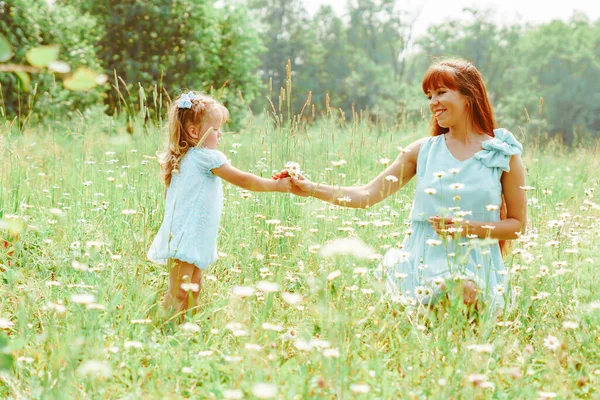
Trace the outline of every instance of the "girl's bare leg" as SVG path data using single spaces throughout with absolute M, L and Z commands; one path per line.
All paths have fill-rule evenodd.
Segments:
M 165 297 L 164 306 L 165 310 L 172 310 L 179 314 L 183 317 L 188 308 L 196 306 L 199 293 L 201 286 L 201 270 L 192 264 L 176 260 L 171 260 L 171 267 L 169 285 L 168 291 Z M 182 287 L 182 284 L 188 284 L 187 287 Z
M 200 291 L 202 287 L 202 270 L 199 268 L 195 268 L 194 272 L 192 276 L 192 283 L 197 284 L 198 286 L 198 292 L 194 293 L 193 299 L 194 305 L 193 303 L 194 311 L 194 313 L 198 305 L 198 300 Z

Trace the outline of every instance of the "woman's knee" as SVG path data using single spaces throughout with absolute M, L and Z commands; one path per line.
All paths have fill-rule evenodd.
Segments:
M 478 288 L 475 282 L 471 280 L 464 280 L 462 283 L 463 301 L 465 305 L 470 306 L 475 305 L 477 301 L 478 293 Z

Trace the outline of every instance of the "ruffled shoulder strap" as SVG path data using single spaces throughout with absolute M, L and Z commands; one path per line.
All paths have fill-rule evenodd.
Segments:
M 483 150 L 482 150 L 475 154 L 475 158 L 481 161 L 481 163 L 490 168 L 499 168 L 506 172 L 510 171 L 509 161 L 513 155 L 522 155 L 523 145 L 518 141 L 516 139 L 512 133 L 503 128 L 493 130 L 494 138 L 483 142 L 482 144 Z
M 219 168 L 224 164 L 229 162 L 226 156 L 220 151 L 215 149 L 201 148 L 196 147 L 189 150 L 189 152 L 193 162 L 202 174 L 213 175 L 211 170 L 215 168 Z

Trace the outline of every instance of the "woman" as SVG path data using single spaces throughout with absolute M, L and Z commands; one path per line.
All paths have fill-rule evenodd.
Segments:
M 366 185 L 354 187 L 336 187 L 314 183 L 302 178 L 293 180 L 295 194 L 314 197 L 341 206 L 360 208 L 372 206 L 399 190 L 417 175 L 417 186 L 411 216 L 410 234 L 404 240 L 402 250 L 392 249 L 385 256 L 382 262 L 388 289 L 398 295 L 405 304 L 432 304 L 440 293 L 444 291 L 448 278 L 459 282 L 465 304 L 469 306 L 476 304 L 478 292 L 482 291 L 489 295 L 493 305 L 504 307 L 505 284 L 502 251 L 507 240 L 516 239 L 525 229 L 526 217 L 525 172 L 521 158 L 522 146 L 506 129 L 496 129 L 496 124 L 481 74 L 471 63 L 460 59 L 445 59 L 430 65 L 422 82 L 422 89 L 428 98 L 431 114 L 431 136 L 416 140 L 400 153 L 393 163 Z M 476 238 L 492 238 L 497 240 L 477 241 Z

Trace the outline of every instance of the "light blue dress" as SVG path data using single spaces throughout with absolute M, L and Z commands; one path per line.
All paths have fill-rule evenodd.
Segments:
M 204 269 L 218 259 L 217 250 L 217 238 L 223 203 L 223 193 L 221 179 L 213 174 L 211 170 L 229 162 L 224 154 L 217 150 L 202 148 L 191 148 L 181 160 L 179 173 L 174 173 L 166 195 L 165 212 L 162 224 L 146 256 L 152 261 L 161 264 L 166 264 L 169 259 L 176 259 L 193 264 L 200 269 Z
M 493 138 L 482 143 L 483 149 L 467 160 L 459 161 L 449 152 L 444 135 L 430 137 L 422 143 L 418 155 L 416 192 L 410 216 L 410 229 L 401 249 L 391 249 L 385 255 L 380 266 L 385 277 L 387 289 L 404 304 L 431 303 L 441 291 L 442 282 L 451 278 L 473 280 L 495 306 L 504 307 L 504 298 L 507 293 L 504 266 L 498 241 L 474 239 L 464 237 L 444 240 L 437 234 L 428 222 L 429 217 L 437 215 L 444 217 L 462 217 L 468 220 L 494 223 L 500 220 L 499 209 L 502 191 L 501 178 L 503 171 L 509 171 L 510 156 L 522 154 L 522 146 L 508 130 L 495 128 Z

